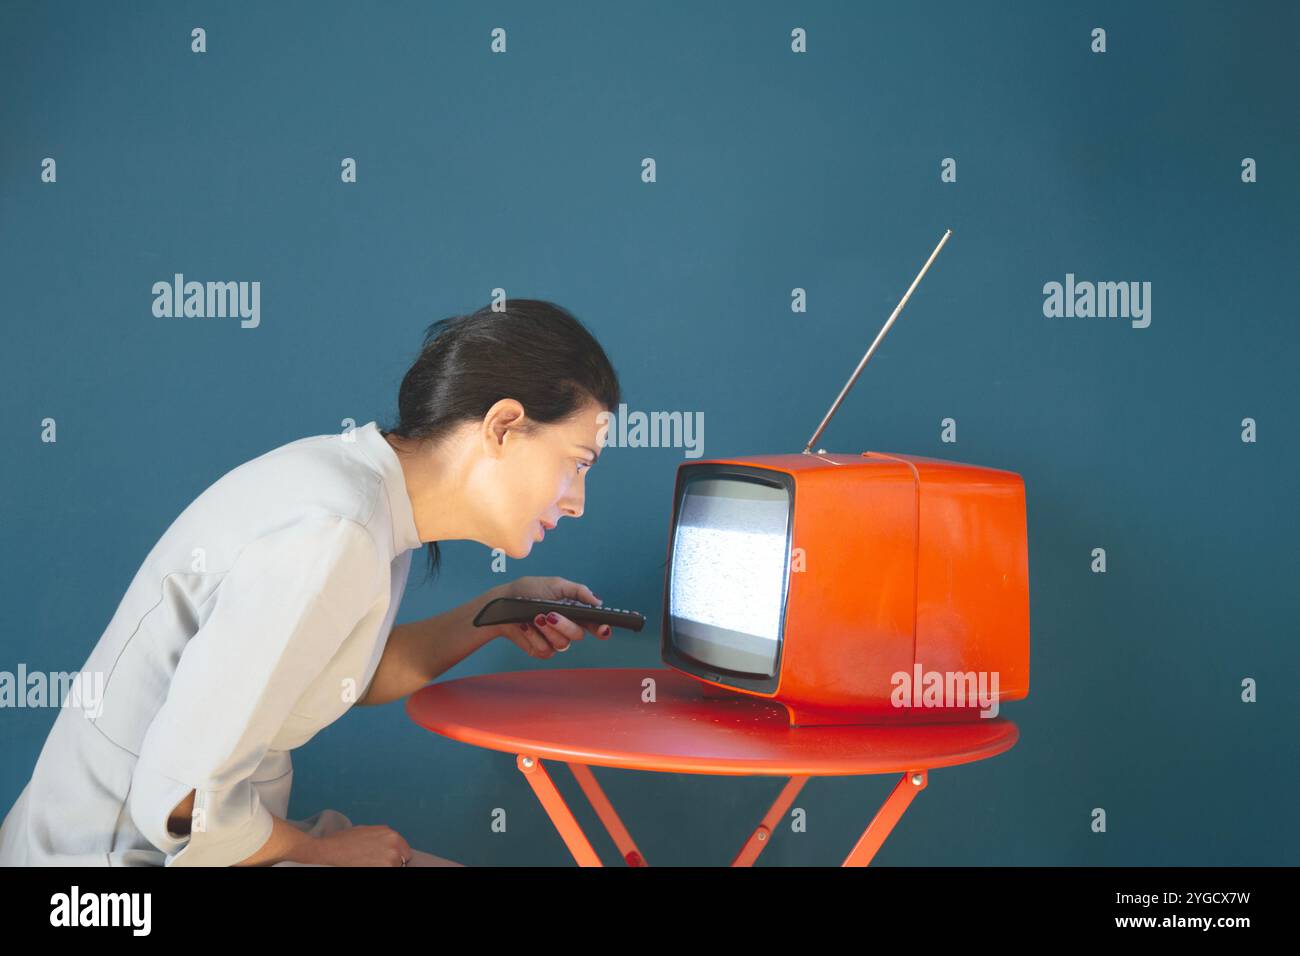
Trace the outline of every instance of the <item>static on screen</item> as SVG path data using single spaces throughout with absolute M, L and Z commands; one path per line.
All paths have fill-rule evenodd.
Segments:
M 686 485 L 674 540 L 670 608 L 683 648 L 701 661 L 736 670 L 768 670 L 774 661 L 781 617 L 787 559 L 788 492 L 759 483 L 733 479 L 695 479 Z

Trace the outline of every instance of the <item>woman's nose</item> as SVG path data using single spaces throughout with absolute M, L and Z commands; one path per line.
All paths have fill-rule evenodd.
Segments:
M 585 498 L 585 475 L 580 475 L 578 480 L 569 484 L 559 503 L 560 508 L 562 512 L 576 518 L 583 514 Z
M 583 513 L 585 496 L 582 492 L 566 496 L 560 503 L 560 510 L 564 513 L 576 518 L 580 517 Z

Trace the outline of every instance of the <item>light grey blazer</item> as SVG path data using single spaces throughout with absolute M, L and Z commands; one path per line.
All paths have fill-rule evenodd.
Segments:
M 373 421 L 339 435 L 318 435 L 291 442 L 238 466 L 210 486 L 181 513 L 146 557 L 80 674 L 83 688 L 103 687 L 61 707 L 30 779 L 0 826 L 0 865 L 230 865 L 262 847 L 272 831 L 272 815 L 286 817 L 293 771 L 290 754 L 362 698 L 377 668 L 407 581 L 412 550 L 421 546 L 400 463 Z M 167 829 L 169 812 L 193 789 L 196 793 L 192 833 L 178 836 Z

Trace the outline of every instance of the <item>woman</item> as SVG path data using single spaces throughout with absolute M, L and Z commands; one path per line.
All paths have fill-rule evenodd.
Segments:
M 371 705 L 401 699 L 437 677 L 495 636 L 504 636 L 535 657 L 549 658 L 583 636 L 584 628 L 562 616 L 494 629 L 473 627 L 472 616 L 489 598 L 508 595 L 602 602 L 587 587 L 558 578 L 520 577 L 434 618 L 393 627 L 414 550 L 428 541 L 431 572 L 438 568 L 438 540 L 467 538 L 520 559 L 564 516 L 582 516 L 586 473 L 598 456 L 601 415 L 620 404 L 618 379 L 602 348 L 576 318 L 549 302 L 513 299 L 502 313 L 486 309 L 432 324 L 420 355 L 400 383 L 398 425 L 387 432 L 372 422 L 339 435 L 318 435 L 285 444 L 228 472 L 185 509 L 147 556 L 80 676 L 105 681 L 96 709 L 62 706 L 30 779 L 0 828 L 0 865 L 404 865 L 448 862 L 413 849 L 387 826 L 354 826 L 330 809 L 304 821 L 286 821 L 292 770 L 290 753 L 357 703 Z M 589 626 L 603 640 L 609 628 Z

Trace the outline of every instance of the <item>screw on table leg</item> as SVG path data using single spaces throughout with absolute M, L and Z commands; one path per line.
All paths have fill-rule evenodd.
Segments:
M 731 863 L 733 867 L 751 866 L 756 858 L 769 843 L 774 828 L 784 815 L 809 778 L 809 776 L 791 776 L 759 824 Z
M 867 866 L 916 795 L 928 785 L 928 772 L 924 770 L 915 770 L 903 774 L 887 799 L 865 830 L 863 834 L 842 865 L 847 866 Z
M 577 862 L 579 866 L 602 866 L 601 862 L 563 798 L 558 791 L 541 760 L 531 755 L 521 754 L 517 756 L 517 766 L 534 791 L 539 801 Z

